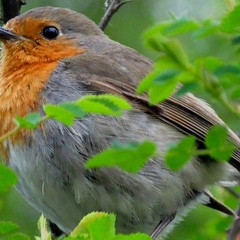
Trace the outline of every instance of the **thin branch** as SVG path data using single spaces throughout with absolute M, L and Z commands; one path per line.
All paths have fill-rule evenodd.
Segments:
M 20 10 L 22 6 L 26 4 L 26 0 L 1 0 L 1 14 L 2 18 L 1 19 L 4 24 L 9 20 L 20 14 Z
M 120 0 L 106 0 L 105 4 L 106 8 L 106 11 L 99 24 L 99 27 L 104 31 L 107 26 L 109 23 L 114 14 L 125 4 L 131 1 L 132 0 L 124 0 L 126 1 Z

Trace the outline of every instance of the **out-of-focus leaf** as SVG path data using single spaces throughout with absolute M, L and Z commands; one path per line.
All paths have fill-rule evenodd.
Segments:
M 222 126 L 214 126 L 210 131 L 207 136 L 205 140 L 206 145 L 209 150 L 210 150 L 210 154 L 215 160 L 222 161 L 226 161 L 230 159 L 232 152 L 233 154 L 234 148 L 235 148 L 233 144 L 227 141 L 228 137 L 228 132 L 226 128 Z
M 219 77 L 226 76 L 224 75 L 229 75 L 240 76 L 240 67 L 236 65 L 224 65 L 222 66 L 221 66 L 215 70 L 215 74 Z
M 240 5 L 239 5 L 235 7 L 233 11 L 232 11 L 224 17 L 224 18 L 220 26 L 220 29 L 224 32 L 232 34 L 239 34 L 240 32 L 239 18 L 240 14 Z
M 0 163 L 0 193 L 6 192 L 6 191 L 10 189 L 10 187 L 11 187 L 17 183 L 17 177 L 15 173 L 10 169 L 4 165 Z
M 167 99 L 172 95 L 173 95 L 176 90 L 178 83 L 176 79 L 171 79 L 171 80 L 160 83 L 156 85 L 151 88 L 150 87 L 149 93 L 150 103 L 155 105 L 162 102 Z
M 15 223 L 2 221 L 1 223 L 0 221 L 0 239 L 1 237 L 1 236 L 8 235 L 14 233 L 19 230 L 19 226 L 16 224 Z
M 194 83 L 185 84 L 178 90 L 176 94 L 178 97 L 182 97 L 183 96 L 189 92 L 191 92 L 199 87 L 198 83 L 192 82 Z
M 201 63 L 204 67 L 207 70 L 212 73 L 213 73 L 222 66 L 223 66 L 224 63 L 218 58 L 214 57 L 207 57 L 203 59 L 201 59 L 197 60 L 203 62 Z
M 193 32 L 192 37 L 195 39 L 199 39 L 204 38 L 210 35 L 212 35 L 218 31 L 218 28 L 219 26 L 211 20 L 206 20 L 202 25 L 202 26 L 197 29 L 197 30 Z
M 23 118 L 20 117 L 16 117 L 15 120 L 16 124 L 21 128 L 35 129 L 39 124 L 41 121 L 41 115 L 38 113 L 32 113 Z
M 200 25 L 196 22 L 193 20 L 188 19 L 184 18 L 177 20 L 172 23 L 167 27 L 163 30 L 163 34 L 168 37 L 178 36 L 179 35 L 188 33 L 198 29 Z
M 163 43 L 162 44 L 163 48 L 165 53 L 172 58 L 172 60 L 180 66 L 182 67 L 180 68 L 186 69 L 189 67 L 190 63 L 187 55 L 183 48 L 182 44 L 176 39 L 169 39 Z
M 123 170 L 133 173 L 139 172 L 142 168 L 152 156 L 156 154 L 157 149 L 156 144 L 151 142 L 147 141 L 142 143 L 133 143 L 127 144 L 117 143 L 113 144 L 110 148 L 93 157 L 86 163 L 86 167 L 89 168 L 112 167 L 119 167 Z
M 6 240 L 30 240 L 30 237 L 24 234 L 20 233 L 17 233 L 13 234 L 7 237 Z
M 166 164 L 170 169 L 174 171 L 178 171 L 182 169 L 189 161 L 193 159 L 193 158 L 196 153 L 196 139 L 194 136 L 190 136 L 183 139 L 183 140 L 176 145 L 170 148 L 167 153 L 165 158 Z

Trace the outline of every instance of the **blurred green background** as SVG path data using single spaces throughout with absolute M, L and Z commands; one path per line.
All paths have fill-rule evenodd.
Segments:
M 134 0 L 122 8 L 113 18 L 105 33 L 111 38 L 121 43 L 133 48 L 154 60 L 158 57 L 154 52 L 147 48 L 144 44 L 143 33 L 150 27 L 162 21 L 172 18 L 173 16 L 184 17 L 184 16 L 199 19 L 208 19 L 206 18 L 220 19 L 228 10 L 230 1 L 218 0 Z M 227 224 L 232 220 L 218 213 L 204 207 L 199 207 L 190 213 L 183 222 L 179 224 L 170 236 L 171 240 L 188 239 L 221 240 L 227 237 L 222 234 Z M 37 234 L 37 229 L 36 224 L 39 214 L 30 207 L 21 198 L 15 190 L 3 197 L 3 207 L 0 211 L 0 220 L 9 220 L 17 222 L 22 228 L 22 231 L 33 236 Z M 33 0 L 28 0 L 27 5 L 22 8 L 22 13 L 34 7 L 45 6 L 49 5 L 69 8 L 80 12 L 86 15 L 97 23 L 99 22 L 104 13 L 104 0 L 42 0 L 35 1 Z M 213 37 L 203 41 L 194 42 L 187 37 L 183 37 L 182 40 L 189 54 L 192 59 L 199 56 L 216 55 L 226 59 L 231 59 L 232 55 L 228 50 L 228 41 L 217 37 Z M 221 111 L 221 107 L 213 102 L 212 104 L 216 107 L 219 113 L 235 130 L 239 130 L 239 126 L 231 116 L 227 116 Z M 227 200 L 230 206 L 236 207 L 237 201 L 229 196 L 225 191 L 219 190 L 215 193 L 223 199 L 227 196 Z

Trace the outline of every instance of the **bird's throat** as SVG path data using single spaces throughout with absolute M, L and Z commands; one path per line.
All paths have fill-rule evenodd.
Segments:
M 41 103 L 43 99 L 41 99 L 41 93 L 45 88 L 51 76 L 56 69 L 59 63 L 58 61 L 49 63 L 40 63 L 20 65 L 16 64 L 16 65 L 9 63 L 3 59 L 0 69 L 0 127 L 0 136 L 4 135 L 16 127 L 15 123 L 12 121 L 16 117 L 24 117 L 30 113 L 39 111 Z M 11 142 L 21 143 L 30 132 L 26 130 L 22 130 L 11 138 Z

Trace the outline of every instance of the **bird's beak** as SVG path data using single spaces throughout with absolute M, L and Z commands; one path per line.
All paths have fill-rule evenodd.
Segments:
M 4 41 L 5 39 L 5 41 L 12 40 L 18 40 L 20 37 L 14 33 L 1 27 L 0 28 L 0 41 Z

